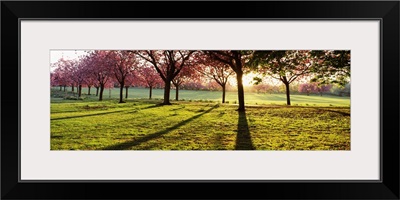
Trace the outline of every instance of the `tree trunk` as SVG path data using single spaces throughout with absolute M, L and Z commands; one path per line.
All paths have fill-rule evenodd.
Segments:
M 81 96 L 82 85 L 78 85 L 78 89 L 77 87 L 78 91 L 78 97 L 82 97 Z
M 149 95 L 149 99 L 152 99 L 152 86 L 150 86 Z
M 92 95 L 90 94 L 91 86 L 88 86 L 88 95 Z
M 99 87 L 96 87 L 96 96 L 98 96 L 99 92 Z
M 62 86 L 60 84 L 59 89 L 59 91 L 62 91 Z
M 166 81 L 165 84 L 164 92 L 164 96 L 163 105 L 171 105 L 170 100 L 170 93 L 171 81 Z
M 238 96 L 239 106 L 238 111 L 245 111 L 244 93 L 243 83 L 242 79 L 243 73 L 240 68 L 240 72 L 239 70 L 236 74 L 237 76 Z
M 64 84 L 63 88 L 64 86 L 64 93 L 66 90 L 66 86 Z
M 286 93 L 287 101 L 287 105 L 291 105 L 290 98 L 290 96 L 289 83 L 284 83 L 286 88 Z
M 175 100 L 178 101 L 179 99 L 179 85 L 175 85 L 176 89 L 176 95 Z
M 111 88 L 109 88 L 109 99 L 111 99 Z
M 222 103 L 225 103 L 225 96 L 226 90 L 225 92 L 226 86 L 224 85 L 222 85 Z
M 72 85 L 72 92 L 74 92 L 74 85 Z
M 102 101 L 103 99 L 104 86 L 100 86 L 100 90 L 99 101 Z
M 120 98 L 119 103 L 125 103 L 123 100 L 123 95 L 124 83 L 120 83 Z
M 125 98 L 126 99 L 128 99 L 128 90 L 129 86 L 125 86 L 126 91 Z

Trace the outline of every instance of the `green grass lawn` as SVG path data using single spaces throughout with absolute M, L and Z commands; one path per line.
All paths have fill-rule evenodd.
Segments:
M 261 150 L 350 150 L 350 115 L 349 98 L 293 95 L 292 100 L 293 104 L 309 104 L 309 106 L 282 106 L 285 102 L 285 95 L 254 94 L 246 96 L 247 107 L 245 113 L 240 113 L 236 111 L 238 105 L 217 103 L 220 99 L 220 92 L 196 92 L 198 100 L 202 98 L 202 102 L 188 101 L 195 91 L 180 91 L 181 96 L 185 101 L 172 101 L 173 105 L 169 106 L 158 106 L 159 100 L 146 100 L 134 98 L 147 98 L 147 90 L 134 88 L 127 102 L 119 105 L 117 100 L 96 101 L 94 97 L 83 100 L 72 100 L 52 99 L 51 106 L 51 150 L 236 150 L 248 150 L 252 149 Z M 162 91 L 158 90 L 153 93 L 155 98 L 161 98 Z M 228 101 L 235 101 L 234 93 L 228 93 Z M 108 91 L 104 91 L 105 97 L 108 97 Z M 112 92 L 117 96 L 118 95 L 117 91 Z
M 343 97 L 327 95 L 323 96 L 315 95 L 306 96 L 308 95 L 291 94 L 291 104 L 301 106 L 350 106 L 350 97 Z M 268 94 L 260 93 L 260 94 L 249 92 L 245 92 L 245 101 L 247 105 L 286 105 L 286 94 Z M 220 102 L 222 98 L 222 91 L 205 91 L 183 90 L 179 90 L 179 99 L 187 101 L 211 100 L 216 102 Z M 129 88 L 128 93 L 128 99 L 147 99 L 149 96 L 149 89 L 143 88 Z M 237 104 L 237 92 L 230 91 L 226 93 L 226 101 L 230 104 Z M 87 88 L 82 88 L 82 97 L 87 97 L 94 100 L 99 98 L 92 94 L 96 93 L 95 87 L 91 89 L 91 95 L 85 95 L 88 93 Z M 153 93 L 152 95 L 153 99 L 162 99 L 164 90 L 162 89 L 153 89 Z M 111 99 L 119 98 L 119 88 L 113 88 L 111 91 Z M 105 88 L 103 95 L 103 99 L 109 99 L 109 90 Z M 170 98 L 175 100 L 175 90 L 171 90 Z M 68 88 L 69 92 L 72 89 Z M 124 96 L 125 94 L 125 88 L 124 90 Z

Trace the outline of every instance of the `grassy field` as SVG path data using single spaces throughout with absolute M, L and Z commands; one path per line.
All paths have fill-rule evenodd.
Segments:
M 350 97 L 343 97 L 327 95 L 323 96 L 315 95 L 306 96 L 308 95 L 291 94 L 291 104 L 295 106 L 350 106 Z M 253 105 L 286 105 L 286 94 L 270 94 L 245 92 L 245 100 L 246 104 Z M 222 91 L 203 91 L 183 90 L 179 90 L 179 99 L 181 100 L 190 101 L 209 100 L 217 102 L 221 101 Z M 128 95 L 128 99 L 147 99 L 149 96 L 149 90 L 144 88 L 129 88 Z M 237 92 L 226 92 L 226 101 L 230 104 L 237 104 Z M 160 89 L 153 89 L 153 99 L 162 99 L 164 90 Z M 83 97 L 87 97 L 93 99 L 99 99 L 94 95 L 96 90 L 92 88 L 91 91 L 91 95 L 85 95 L 88 93 L 87 88 L 83 88 L 82 91 Z M 119 98 L 119 88 L 111 89 L 111 99 Z M 103 96 L 104 99 L 109 99 L 109 90 L 105 89 Z M 171 90 L 171 99 L 175 99 L 175 90 Z M 125 89 L 124 94 L 125 96 Z
M 53 98 L 51 104 L 51 150 L 236 150 L 350 150 L 350 115 L 349 98 L 292 95 L 293 104 L 306 104 L 310 106 L 282 106 L 285 102 L 285 95 L 254 94 L 245 96 L 248 103 L 245 113 L 237 113 L 237 106 L 231 103 L 227 104 L 218 103 L 221 92 L 196 92 L 198 99 L 203 101 L 189 101 L 190 93 L 195 91 L 180 91 L 181 96 L 185 101 L 173 101 L 171 106 L 159 106 L 160 100 L 146 100 L 134 98 L 147 98 L 147 90 L 143 89 L 141 93 L 135 87 L 126 103 L 119 105 L 115 99 L 100 102 L 92 98 L 81 100 L 65 100 Z M 228 93 L 228 101 L 234 101 L 234 94 Z M 162 98 L 159 93 L 155 91 L 155 97 Z M 108 97 L 108 91 L 105 91 L 105 97 Z M 116 89 L 113 94 L 118 96 Z

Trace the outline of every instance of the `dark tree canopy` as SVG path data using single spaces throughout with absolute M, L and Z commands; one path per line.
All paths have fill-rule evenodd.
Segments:
M 244 72 L 247 61 L 248 63 L 249 56 L 254 52 L 250 50 L 226 50 L 212 51 L 206 50 L 208 51 L 202 51 L 204 52 L 210 56 L 210 57 L 216 61 L 223 63 L 231 67 L 234 72 L 236 73 L 236 77 L 238 90 L 238 98 L 239 106 L 238 111 L 245 111 L 244 91 L 242 79 Z
M 311 73 L 315 64 L 312 60 L 312 56 L 309 50 L 293 50 L 283 51 L 277 50 L 279 51 L 255 51 L 251 57 L 249 64 L 254 69 L 259 72 L 281 81 L 286 87 L 287 105 L 291 105 L 290 98 L 290 92 L 289 85 L 293 82 Z M 256 81 L 260 81 L 260 79 L 256 79 Z
M 311 52 L 318 65 L 314 68 L 313 73 L 314 76 L 312 80 L 314 82 L 318 82 L 322 84 L 335 84 L 339 85 L 343 87 L 348 83 L 351 73 L 350 67 L 351 61 L 350 50 L 334 50 L 330 51 L 326 50 L 324 51 L 313 51 Z
M 293 82 L 304 77 L 313 77 L 310 81 L 325 85 L 335 83 L 340 85 L 344 85 L 347 83 L 350 76 L 350 51 L 340 51 L 318 50 L 278 50 L 272 51 L 255 51 L 250 58 L 249 65 L 252 69 L 279 80 L 286 86 L 287 105 L 290 105 L 290 98 L 289 85 Z M 257 78 L 255 78 L 256 83 L 262 80 Z
M 170 105 L 170 93 L 171 83 L 176 76 L 180 73 L 183 68 L 187 66 L 190 61 L 191 55 L 196 51 L 188 50 L 143 50 L 141 51 L 137 51 L 137 55 L 138 55 L 143 59 L 153 65 L 165 84 L 164 91 L 164 100 L 163 105 Z

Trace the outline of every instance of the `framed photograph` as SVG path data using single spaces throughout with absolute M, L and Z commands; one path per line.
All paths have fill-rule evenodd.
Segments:
M 122 1 L 118 2 L 96 1 L 81 2 L 33 1 L 1 1 L 2 31 L 2 76 L 1 199 L 156 199 L 201 198 L 256 199 L 399 199 L 399 1 L 394 1 L 257 1 L 253 2 L 169 1 Z M 168 192 L 149 192 L 148 189 Z

